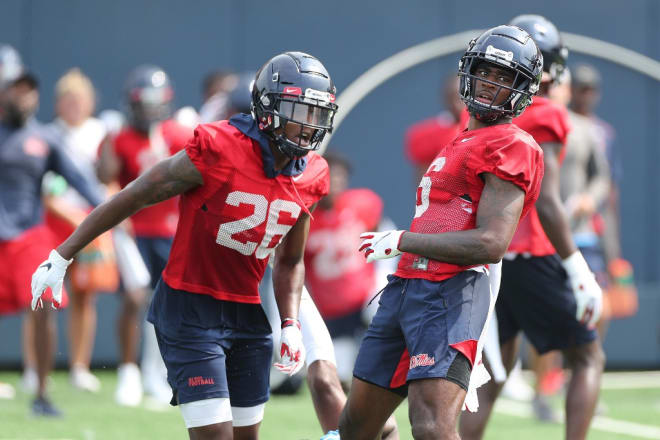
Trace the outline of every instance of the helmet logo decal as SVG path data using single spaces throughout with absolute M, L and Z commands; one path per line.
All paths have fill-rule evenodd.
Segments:
M 265 106 L 269 106 L 271 102 L 267 95 L 262 95 L 261 99 L 260 99 L 262 104 Z
M 302 94 L 302 89 L 299 87 L 285 87 L 282 93 L 286 95 L 291 95 L 298 96 Z
M 492 45 L 488 45 L 486 49 L 486 54 L 485 58 L 490 59 L 494 61 L 504 61 L 510 65 L 514 55 L 512 51 L 507 51 L 496 48 Z
M 335 98 L 333 94 L 316 90 L 310 88 L 306 88 L 304 97 L 314 99 L 326 102 L 334 102 Z

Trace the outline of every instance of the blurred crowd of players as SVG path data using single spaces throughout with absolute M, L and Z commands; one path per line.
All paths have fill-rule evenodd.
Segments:
M 46 124 L 35 121 L 39 90 L 37 76 L 24 67 L 18 53 L 10 45 L 0 45 L 0 72 L 4 97 L 23 83 L 35 99 L 16 126 L 35 126 L 35 136 L 44 136 L 49 148 L 63 152 L 81 173 L 96 184 L 100 193 L 110 196 L 160 160 L 183 149 L 197 124 L 226 119 L 236 113 L 250 113 L 251 96 L 248 88 L 256 72 L 237 73 L 226 71 L 211 72 L 204 79 L 202 85 L 203 106 L 197 111 L 191 107 L 173 108 L 174 91 L 167 73 L 156 65 L 140 65 L 128 75 L 124 90 L 124 111 L 106 110 L 97 113 L 93 81 L 78 68 L 72 68 L 57 81 L 55 88 L 55 120 Z M 76 388 L 94 393 L 100 391 L 101 383 L 90 370 L 97 320 L 96 298 L 99 293 L 119 293 L 121 304 L 116 330 L 119 347 L 118 385 L 115 394 L 118 405 L 137 406 L 145 394 L 156 402 L 169 403 L 171 395 L 151 324 L 144 321 L 144 307 L 165 265 L 178 219 L 176 198 L 139 212 L 121 227 L 103 235 L 78 254 L 67 278 L 63 303 L 69 310 L 68 326 L 70 382 Z M 305 257 L 308 287 L 334 339 L 342 385 L 348 386 L 360 338 L 377 305 L 367 305 L 396 264 L 396 260 L 368 266 L 357 251 L 360 233 L 368 229 L 393 227 L 391 221 L 383 215 L 383 200 L 370 189 L 347 189 L 352 165 L 339 153 L 332 151 L 326 155 L 332 174 L 330 192 L 317 209 Z M 44 175 L 42 189 L 43 213 L 35 212 L 34 224 L 43 224 L 38 239 L 43 245 L 24 263 L 30 268 L 43 258 L 43 250 L 64 241 L 94 207 L 59 174 L 49 171 Z M 58 415 L 58 411 L 47 398 L 47 375 L 52 367 L 56 329 L 52 314 L 46 310 L 23 314 L 23 391 L 37 394 L 32 410 L 37 414 Z M 0 312 L 4 314 L 24 313 L 29 303 L 7 294 L 0 297 Z M 280 375 L 273 376 L 273 383 L 284 392 L 297 391 L 301 380 Z M 23 291 L 15 297 L 28 298 L 29 276 L 11 287 Z M 48 340 L 50 357 L 39 360 L 36 345 Z M 0 384 L 0 397 L 11 398 L 16 392 L 9 384 Z M 277 319 L 272 300 L 263 300 L 273 320 Z M 0 242 L 23 242 L 25 233 Z M 138 353 L 141 340 L 143 348 L 142 357 Z
M 183 149 L 197 124 L 225 119 L 235 113 L 250 113 L 249 84 L 255 73 L 213 72 L 206 77 L 202 85 L 204 102 L 199 111 L 189 107 L 174 110 L 174 91 L 166 72 L 156 66 L 139 66 L 128 76 L 124 91 L 125 111 L 106 110 L 95 116 L 95 94 L 92 80 L 76 67 L 65 73 L 55 85 L 55 120 L 45 125 L 33 121 L 39 94 L 37 76 L 24 68 L 14 48 L 0 44 L 0 116 L 3 124 L 35 125 L 33 137 L 64 153 L 79 173 L 98 183 L 98 194 L 111 195 L 160 160 Z M 102 292 L 121 292 L 121 309 L 117 324 L 119 352 L 117 403 L 131 407 L 140 403 L 143 392 L 160 402 L 168 403 L 171 395 L 152 329 L 143 319 L 144 306 L 166 262 L 177 222 L 177 203 L 174 199 L 134 214 L 131 222 L 97 239 L 78 255 L 65 283 L 69 310 L 69 361 L 71 386 L 96 393 L 102 385 L 90 370 L 96 325 L 96 295 Z M 622 258 L 618 230 L 618 187 L 623 177 L 613 128 L 594 114 L 601 94 L 601 74 L 592 66 L 581 64 L 566 69 L 548 96 L 567 109 L 572 127 L 566 139 L 566 152 L 561 170 L 561 195 L 575 241 L 605 293 L 604 310 L 598 329 L 602 340 L 610 320 L 635 314 L 636 300 L 630 264 Z M 384 214 L 383 200 L 368 188 L 348 189 L 352 164 L 333 149 L 326 154 L 331 176 L 330 192 L 315 211 L 305 254 L 306 285 L 333 338 L 338 374 L 343 385 L 348 386 L 361 337 L 373 315 L 375 304 L 369 303 L 398 262 L 394 259 L 368 266 L 357 251 L 361 231 L 394 228 Z M 60 175 L 50 172 L 44 177 L 41 192 L 45 214 L 38 238 L 42 246 L 25 261 L 28 276 L 47 250 L 66 238 L 92 208 L 90 197 L 83 197 Z M 457 94 L 458 82 L 453 75 L 442 86 L 445 111 L 408 129 L 404 151 L 421 178 L 442 146 L 452 140 L 467 124 L 465 108 Z M 47 375 L 51 368 L 55 329 L 51 312 L 26 312 L 23 327 L 23 389 L 37 395 L 31 410 L 40 415 L 57 415 L 58 411 L 47 399 Z M 564 383 L 561 357 L 553 352 L 537 357 L 529 347 L 536 378 L 535 391 L 529 391 L 512 375 L 506 393 L 515 398 L 532 399 L 537 416 L 545 421 L 557 419 L 544 398 L 559 391 Z M 29 303 L 0 296 L 0 314 L 23 313 Z M 43 144 L 25 141 L 23 148 L 29 155 L 45 155 Z M 0 236 L 0 249 L 11 256 L 9 246 L 25 237 Z M 0 396 L 12 398 L 14 390 L 7 384 L 0 384 Z M 12 99 L 22 117 L 10 121 Z M 141 361 L 137 353 L 141 339 L 144 347 Z M 35 212 L 35 224 L 41 224 L 41 212 Z M 29 291 L 29 278 L 18 289 Z M 45 342 L 49 356 L 39 354 Z

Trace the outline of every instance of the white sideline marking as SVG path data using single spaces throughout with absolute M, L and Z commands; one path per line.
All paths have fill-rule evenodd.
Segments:
M 613 419 L 601 416 L 596 416 L 593 420 L 591 427 L 597 430 L 621 434 L 633 437 L 660 440 L 660 427 L 653 426 Z M 528 403 L 517 402 L 507 399 L 501 398 L 496 402 L 495 409 L 496 412 L 512 416 L 527 418 L 532 418 L 531 407 Z M 562 410 L 561 414 L 562 420 L 564 416 Z

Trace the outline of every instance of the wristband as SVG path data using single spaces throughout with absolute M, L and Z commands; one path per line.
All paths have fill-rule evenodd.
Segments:
M 282 319 L 281 327 L 282 329 L 286 327 L 294 325 L 298 327 L 299 331 L 301 329 L 301 325 L 298 319 L 294 318 L 286 318 Z

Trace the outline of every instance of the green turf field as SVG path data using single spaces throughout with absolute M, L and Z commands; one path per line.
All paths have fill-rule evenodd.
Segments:
M 0 400 L 0 439 L 69 439 L 92 440 L 117 439 L 183 439 L 188 437 L 177 409 L 152 407 L 146 401 L 141 407 L 130 409 L 114 405 L 113 394 L 116 378 L 115 371 L 96 371 L 103 384 L 102 392 L 96 395 L 78 391 L 69 386 L 67 374 L 59 371 L 52 377 L 52 397 L 65 414 L 64 418 L 55 420 L 38 419 L 30 416 L 28 411 L 29 397 L 19 391 L 14 400 Z M 606 414 L 595 421 L 589 439 L 600 440 L 629 439 L 660 439 L 660 374 L 656 373 L 608 374 L 604 381 L 602 397 L 607 409 Z M 261 432 L 262 439 L 285 439 L 289 440 L 318 439 L 322 434 L 315 417 L 309 394 L 306 389 L 294 397 L 273 397 L 266 408 L 266 413 Z M 542 440 L 563 438 L 563 426 L 536 423 L 531 417 L 527 404 L 502 400 L 490 425 L 485 439 L 500 440 L 525 439 Z M 396 413 L 402 439 L 412 439 L 407 418 L 407 407 L 404 403 Z M 14 372 L 0 372 L 0 381 L 12 383 L 18 388 L 19 374 Z M 562 405 L 559 397 L 555 404 Z

